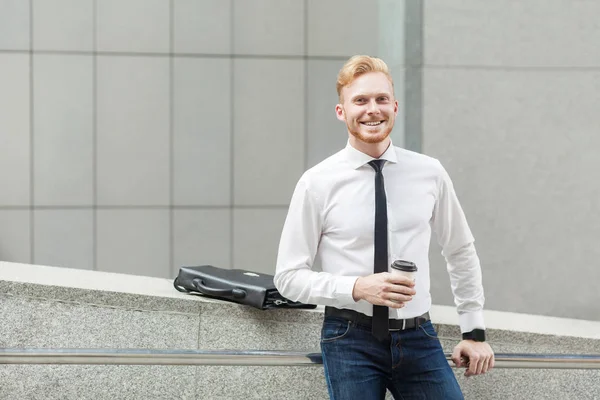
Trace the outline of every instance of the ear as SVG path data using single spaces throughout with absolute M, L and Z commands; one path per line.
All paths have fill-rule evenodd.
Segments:
M 398 102 L 399 101 L 395 100 L 394 105 L 394 113 L 396 117 L 398 113 Z
M 345 121 L 345 115 L 344 110 L 341 104 L 337 104 L 335 108 L 336 113 L 336 117 L 341 121 Z

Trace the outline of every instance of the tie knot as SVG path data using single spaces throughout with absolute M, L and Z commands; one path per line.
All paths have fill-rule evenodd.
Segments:
M 386 160 L 378 159 L 377 160 L 373 160 L 369 162 L 369 165 L 377 172 L 381 172 L 383 168 L 384 164 Z

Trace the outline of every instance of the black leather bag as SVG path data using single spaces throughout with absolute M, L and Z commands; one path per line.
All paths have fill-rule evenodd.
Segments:
M 174 279 L 174 288 L 181 292 L 202 295 L 217 299 L 229 301 L 250 306 L 261 309 L 282 308 L 316 308 L 316 306 L 292 301 L 282 297 L 275 287 L 272 275 L 237 269 L 223 269 L 208 265 L 201 266 L 185 266 L 180 268 L 178 276 Z

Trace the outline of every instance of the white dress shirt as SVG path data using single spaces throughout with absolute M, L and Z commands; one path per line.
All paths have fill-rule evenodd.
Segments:
M 348 143 L 345 148 L 304 173 L 294 191 L 280 241 L 274 282 L 281 294 L 290 300 L 356 310 L 372 317 L 372 305 L 364 300 L 355 302 L 352 296 L 353 287 L 358 277 L 373 274 L 374 262 L 375 172 L 368 163 L 372 157 L 357 150 Z M 383 171 L 387 202 L 388 228 L 388 270 L 395 259 L 413 261 L 418 267 L 415 286 L 416 294 L 402 309 L 390 309 L 390 318 L 399 319 L 416 317 L 428 311 L 431 305 L 429 263 L 428 255 L 432 229 L 436 235 L 446 261 L 462 333 L 476 328 L 485 329 L 482 310 L 484 301 L 480 264 L 473 244 L 474 240 L 448 174 L 437 159 L 390 145 L 380 159 L 386 159 Z M 323 272 L 312 271 L 312 267 L 318 259 Z

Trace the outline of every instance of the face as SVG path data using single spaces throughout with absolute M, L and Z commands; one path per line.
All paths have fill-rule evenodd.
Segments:
M 392 84 L 384 73 L 378 72 L 369 72 L 358 77 L 349 85 L 343 87 L 341 92 L 343 103 L 336 106 L 336 112 L 337 118 L 345 122 L 349 133 L 357 139 L 365 143 L 379 143 L 385 140 L 392 130 L 398 110 L 398 104 L 393 95 Z

